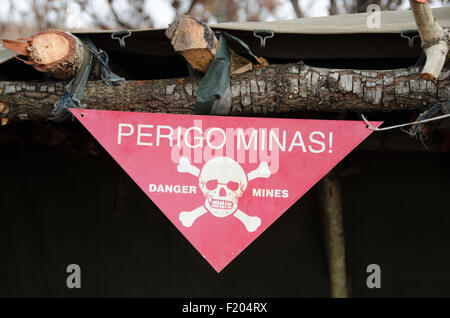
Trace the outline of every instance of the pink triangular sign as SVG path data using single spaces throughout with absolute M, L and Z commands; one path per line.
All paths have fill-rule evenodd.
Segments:
M 239 254 L 307 191 L 372 132 L 363 121 L 314 120 L 182 115 L 76 109 L 70 109 L 77 118 L 110 154 L 218 273 Z M 373 127 L 378 127 L 381 122 L 372 122 Z

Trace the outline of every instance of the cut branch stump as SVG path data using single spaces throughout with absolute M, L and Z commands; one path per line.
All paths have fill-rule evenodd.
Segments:
M 58 79 L 68 79 L 73 77 L 82 63 L 84 46 L 78 38 L 69 33 L 56 30 L 48 30 L 35 34 L 31 38 L 23 39 L 19 39 L 15 41 L 3 39 L 3 46 L 14 51 L 19 55 L 27 57 L 29 60 L 19 59 L 28 64 L 33 66 L 37 70 Z

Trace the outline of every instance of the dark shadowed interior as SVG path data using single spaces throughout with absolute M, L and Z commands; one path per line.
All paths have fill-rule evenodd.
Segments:
M 38 144 L 21 137 L 20 141 L 2 143 L 0 161 L 3 168 L 0 190 L 0 249 L 2 253 L 0 265 L 0 297 L 269 297 L 329 297 L 329 286 L 327 264 L 318 209 L 318 198 L 315 186 L 219 274 L 210 266 L 104 150 L 97 146 L 96 155 L 69 153 L 60 147 Z M 357 172 L 341 176 L 347 261 L 352 295 L 356 297 L 448 297 L 450 293 L 450 256 L 448 252 L 450 220 L 447 197 L 450 184 L 449 153 L 387 152 L 362 151 L 377 139 L 373 135 L 338 165 L 338 169 Z M 82 288 L 69 290 L 66 286 L 66 266 L 74 262 L 82 267 Z M 382 288 L 373 290 L 366 288 L 367 266 L 373 263 L 380 264 L 382 271 Z M 85 129 L 75 123 L 74 129 L 83 134 Z M 404 143 L 419 143 L 405 135 Z

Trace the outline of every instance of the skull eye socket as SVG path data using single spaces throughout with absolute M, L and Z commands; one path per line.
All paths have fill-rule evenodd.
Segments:
M 206 188 L 209 190 L 213 190 L 217 188 L 218 184 L 218 180 L 214 179 L 216 180 L 210 180 L 206 182 Z
M 232 191 L 237 191 L 239 187 L 239 183 L 238 182 L 230 181 L 226 184 L 226 185 L 228 189 L 230 189 Z

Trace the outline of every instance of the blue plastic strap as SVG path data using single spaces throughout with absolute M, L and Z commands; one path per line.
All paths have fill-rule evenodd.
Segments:
M 88 48 L 92 54 L 96 57 L 99 62 L 101 66 L 101 79 L 109 86 L 113 86 L 118 85 L 125 80 L 124 78 L 117 75 L 113 73 L 108 65 L 109 60 L 108 56 L 106 52 L 100 49 L 97 49 L 93 43 L 89 40 L 85 41 L 87 42 Z
M 67 108 L 81 108 L 81 102 L 84 90 L 88 80 L 92 67 L 94 57 L 100 62 L 101 70 L 101 79 L 109 86 L 113 86 L 118 85 L 126 79 L 118 76 L 111 71 L 108 65 L 108 57 L 106 52 L 97 49 L 93 42 L 88 38 L 82 38 L 81 40 L 85 48 L 89 51 L 83 58 L 87 59 L 77 71 L 74 77 L 65 88 L 65 93 L 54 105 L 52 113 L 56 121 L 61 121 L 68 115 Z

